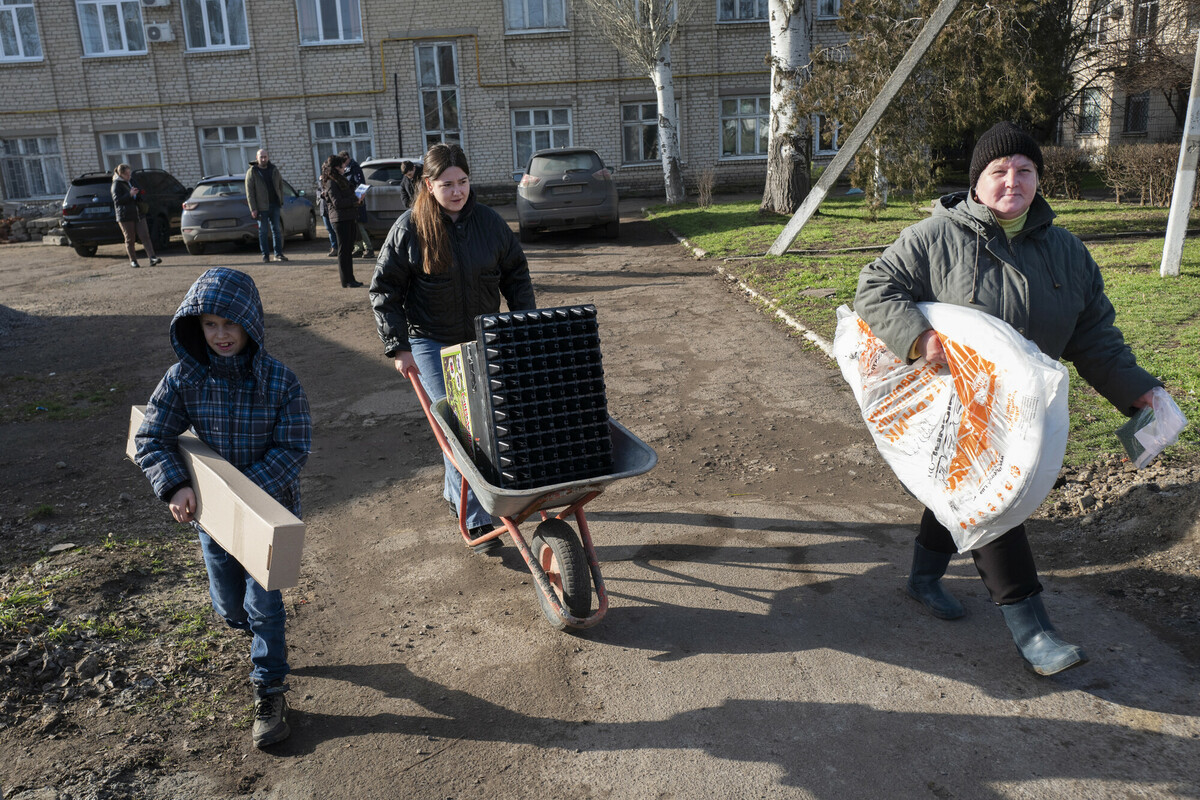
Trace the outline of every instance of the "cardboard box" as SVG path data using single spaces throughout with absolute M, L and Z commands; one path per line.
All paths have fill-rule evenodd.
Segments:
M 189 431 L 179 436 L 178 449 L 192 478 L 192 485 L 197 498 L 196 520 L 210 536 L 235 558 L 258 583 L 269 591 L 298 585 L 305 526 L 301 520 Z M 144 418 L 145 406 L 133 406 L 126 452 L 131 461 L 136 453 L 135 435 Z

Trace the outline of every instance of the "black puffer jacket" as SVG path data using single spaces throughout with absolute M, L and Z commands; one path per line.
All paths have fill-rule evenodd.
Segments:
M 380 252 L 371 283 L 370 297 L 380 337 L 389 358 L 399 351 L 410 351 L 409 336 L 429 338 L 449 345 L 474 339 L 473 322 L 477 315 L 499 312 L 502 294 L 510 311 L 536 308 L 527 261 L 515 234 L 495 210 L 477 203 L 473 190 L 455 222 L 444 216 L 455 256 L 451 268 L 441 275 L 426 275 L 422 268 L 422 256 L 410 210 L 403 213 L 391 229 Z
M 137 200 L 132 193 L 134 186 L 131 182 L 120 178 L 114 177 L 111 184 L 110 193 L 114 203 L 115 217 L 118 222 L 136 222 L 140 217 Z

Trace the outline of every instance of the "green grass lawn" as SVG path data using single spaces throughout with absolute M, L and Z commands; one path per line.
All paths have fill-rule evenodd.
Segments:
M 733 203 L 701 208 L 691 205 L 650 208 L 651 219 L 683 236 L 763 295 L 771 298 L 803 324 L 831 342 L 836 328 L 835 308 L 852 304 L 860 269 L 892 241 L 902 229 L 928 215 L 930 199 L 894 203 L 872 220 L 861 198 L 829 197 L 792 245 L 787 256 L 764 256 L 787 222 L 785 217 L 759 214 L 757 203 Z M 1185 242 L 1180 277 L 1165 279 L 1158 275 L 1163 245 L 1162 238 L 1113 237 L 1118 233 L 1165 230 L 1168 209 L 1107 202 L 1053 200 L 1058 223 L 1088 241 L 1089 249 L 1102 269 L 1109 297 L 1118 311 L 1117 322 L 1144 367 L 1163 380 L 1190 422 L 1178 445 L 1168 450 L 1166 458 L 1194 458 L 1200 455 L 1200 276 L 1200 240 Z M 1071 368 L 1071 433 L 1066 462 L 1074 465 L 1122 451 L 1113 431 L 1126 419 L 1084 383 Z

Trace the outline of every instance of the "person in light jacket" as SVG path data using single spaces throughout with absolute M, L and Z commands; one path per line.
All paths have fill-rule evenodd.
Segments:
M 935 205 L 931 217 L 905 229 L 887 251 L 861 271 L 854 310 L 894 354 L 945 365 L 945 354 L 938 336 L 915 305 L 926 300 L 976 308 L 1004 320 L 1049 357 L 1070 359 L 1083 379 L 1127 416 L 1149 403 L 1150 391 L 1162 384 L 1139 365 L 1119 329 L 1097 264 L 1079 238 L 1053 223 L 1055 215 L 1037 189 L 1044 159 L 1035 140 L 1015 125 L 1001 121 L 980 137 L 972 154 L 969 191 L 945 195 Z M 1061 640 L 1048 619 L 1032 552 L 1023 523 L 971 553 L 992 601 L 999 606 L 1021 655 L 1038 674 L 1051 675 L 1087 661 L 1083 649 Z M 938 618 L 954 619 L 964 615 L 963 606 L 942 587 L 941 579 L 956 548 L 950 533 L 927 508 L 917 534 L 907 592 Z
M 402 214 L 391 229 L 380 252 L 370 287 L 370 297 L 385 355 L 394 360 L 395 368 L 406 377 L 415 370 L 428 396 L 435 401 L 446 396 L 440 358 L 441 348 L 474 339 L 474 317 L 498 312 L 502 295 L 511 311 L 535 309 L 535 299 L 526 259 L 515 234 L 498 213 L 477 201 L 470 185 L 468 160 L 460 145 L 439 143 L 430 148 L 424 158 L 424 188 L 417 195 L 413 207 Z M 494 533 L 493 538 L 473 545 L 477 553 L 495 553 L 501 546 L 493 519 L 468 488 L 466 500 L 466 524 L 473 541 Z M 446 458 L 443 494 L 458 512 L 462 505 L 460 475 Z

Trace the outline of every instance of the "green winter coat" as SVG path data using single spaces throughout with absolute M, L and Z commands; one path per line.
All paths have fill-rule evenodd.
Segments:
M 1071 360 L 1083 378 L 1125 415 L 1133 413 L 1132 402 L 1161 383 L 1138 365 L 1115 322 L 1115 310 L 1106 295 L 1099 268 L 1080 239 L 1053 223 L 1054 213 L 1039 193 L 1031 204 L 1024 228 L 1009 241 L 989 209 L 963 192 L 940 197 L 930 218 L 908 227 L 880 257 L 861 271 L 854 310 L 893 352 L 907 356 L 917 336 L 932 327 L 914 305 L 919 302 L 940 302 L 975 308 L 1004 320 L 1051 358 Z

